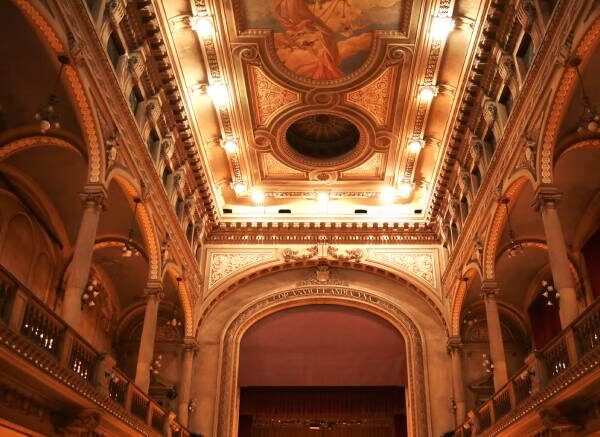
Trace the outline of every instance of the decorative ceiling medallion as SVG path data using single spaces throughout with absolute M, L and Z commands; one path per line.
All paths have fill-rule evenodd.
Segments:
M 280 177 L 291 178 L 306 179 L 306 173 L 297 170 L 289 167 L 282 163 L 271 154 L 269 153 L 260 153 L 262 171 L 265 178 L 276 178 Z
M 383 171 L 382 166 L 383 162 L 384 162 L 382 153 L 375 153 L 367 161 L 360 165 L 352 169 L 343 172 L 341 178 L 342 180 L 357 179 L 361 178 L 368 177 L 372 178 L 381 177 Z
M 344 118 L 330 114 L 314 114 L 297 120 L 289 126 L 286 132 L 286 138 L 288 145 L 297 152 L 309 158 L 320 160 L 326 160 L 341 157 L 354 149 L 360 138 L 360 133 L 354 124 Z
M 272 115 L 283 108 L 299 101 L 300 97 L 298 93 L 289 90 L 270 79 L 259 67 L 250 65 L 248 69 L 250 79 L 255 97 L 255 99 L 251 99 L 255 107 L 254 115 L 256 124 L 259 126 L 267 125 Z
M 394 76 L 392 68 L 387 68 L 374 80 L 360 89 L 347 93 L 346 100 L 351 103 L 356 105 L 370 114 L 378 125 L 382 126 L 386 124 L 391 106 L 390 101 L 391 92 L 390 92 Z
M 354 114 L 342 114 L 315 110 L 309 111 L 305 109 L 299 112 L 295 117 L 290 117 L 273 128 L 277 131 L 276 140 L 272 145 L 272 152 L 278 159 L 287 165 L 299 170 L 310 171 L 321 169 L 331 171 L 352 168 L 363 163 L 370 155 L 371 149 L 368 145 L 374 143 L 372 129 L 367 129 L 368 122 Z

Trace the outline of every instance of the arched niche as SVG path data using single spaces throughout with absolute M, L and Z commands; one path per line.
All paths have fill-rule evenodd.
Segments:
M 454 427 L 448 404 L 451 395 L 451 380 L 439 372 L 440 366 L 450 365 L 446 349 L 447 335 L 443 324 L 429 302 L 408 286 L 370 273 L 347 269 L 332 269 L 329 284 L 312 283 L 306 279 L 314 276 L 314 268 L 282 271 L 245 282 L 216 303 L 198 328 L 197 338 L 201 360 L 195 360 L 192 384 L 192 397 L 196 398 L 198 407 L 192 415 L 191 430 L 206 436 L 236 436 L 238 408 L 238 363 L 240 343 L 245 332 L 258 320 L 284 309 L 306 305 L 325 304 L 349 306 L 375 314 L 390 323 L 400 333 L 406 344 L 408 382 L 407 391 L 407 416 L 409 436 L 438 435 Z

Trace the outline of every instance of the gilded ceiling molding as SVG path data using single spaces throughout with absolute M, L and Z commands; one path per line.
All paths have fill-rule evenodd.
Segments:
M 365 290 L 341 286 L 306 286 L 282 291 L 263 297 L 247 306 L 239 312 L 226 328 L 220 364 L 220 391 L 217 395 L 218 408 L 216 430 L 216 436 L 231 436 L 233 432 L 232 425 L 235 421 L 234 417 L 239 413 L 236 408 L 239 353 L 241 340 L 246 330 L 259 320 L 281 310 L 305 305 L 326 303 L 352 307 L 364 310 L 383 318 L 393 325 L 405 339 L 407 352 L 407 368 L 408 374 L 407 401 L 410 408 L 407 408 L 407 418 L 410 435 L 421 437 L 429 435 L 428 422 L 428 401 L 426 391 L 424 348 L 421 332 L 412 319 L 396 304 L 392 301 Z
M 550 107 L 551 109 L 546 121 L 545 131 L 542 136 L 542 143 L 540 149 L 540 165 L 538 169 L 538 180 L 545 184 L 549 184 L 553 182 L 554 176 L 553 172 L 554 156 L 555 149 L 561 124 L 565 116 L 571 102 L 573 94 L 577 86 L 577 76 L 575 68 L 565 68 Z M 600 42 L 600 16 L 598 16 L 586 32 L 571 57 L 580 58 L 584 67 L 590 59 L 595 49 Z
M 88 96 L 74 65 L 72 63 L 64 66 L 64 72 L 66 80 L 66 84 L 70 89 L 70 94 L 74 100 L 73 102 L 79 120 L 88 150 L 88 183 L 101 183 L 104 175 L 104 160 L 99 133 L 96 126 L 96 122 Z M 28 19 L 39 31 L 56 56 L 70 52 L 68 48 L 64 46 L 56 31 L 31 1 L 27 0 L 12 0 Z
M 485 279 L 494 279 L 495 275 L 495 267 L 497 247 L 503 231 L 506 219 L 506 208 L 498 207 L 499 203 L 497 203 L 492 221 L 488 232 L 487 241 L 484 247 L 484 264 L 483 268 Z M 522 176 L 515 180 L 506 190 L 502 196 L 511 200 L 507 206 L 510 209 L 514 204 L 521 189 L 527 180 L 526 176 Z
M 260 162 L 262 169 L 265 178 L 291 177 L 306 179 L 306 173 L 295 169 L 288 166 L 284 164 L 276 158 L 270 153 L 260 153 Z
M 341 177 L 342 180 L 347 179 L 353 179 L 361 177 L 381 177 L 381 169 L 384 162 L 383 153 L 374 153 L 368 160 L 356 167 L 342 172 Z
M 563 150 L 562 150 L 560 154 L 556 159 L 557 161 L 567 154 L 574 151 L 586 148 L 600 148 L 600 139 L 596 138 L 597 139 L 593 139 L 578 141 L 568 146 Z

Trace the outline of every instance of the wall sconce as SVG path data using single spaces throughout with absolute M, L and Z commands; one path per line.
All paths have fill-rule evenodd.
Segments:
M 189 400 L 188 405 L 188 410 L 191 414 L 193 412 L 197 409 L 197 405 L 196 400 L 197 399 L 193 398 Z

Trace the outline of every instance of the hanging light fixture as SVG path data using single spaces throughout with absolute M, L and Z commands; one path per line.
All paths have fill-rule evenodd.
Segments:
M 569 65 L 575 69 L 582 93 L 582 113 L 580 116 L 579 125 L 577 132 L 581 133 L 586 130 L 592 133 L 596 133 L 600 131 L 600 115 L 596 109 L 592 104 L 588 94 L 587 94 L 584 83 L 583 78 L 579 69 L 581 62 L 581 58 L 574 57 L 569 60 Z
M 65 66 L 69 64 L 70 60 L 66 55 L 59 55 L 58 59 L 60 67 L 50 93 L 45 103 L 41 105 L 39 111 L 35 114 L 35 118 L 39 123 L 40 132 L 43 134 L 47 133 L 51 129 L 56 129 L 60 128 L 59 116 L 55 109 L 58 102 L 57 91 L 61 75 Z
M 486 372 L 490 374 L 494 372 L 494 365 L 490 358 L 488 357 L 486 353 L 484 353 L 482 354 L 483 360 L 482 365 L 484 368 Z
M 554 302 L 560 298 L 560 293 L 556 290 L 551 282 L 542 279 L 541 284 L 541 289 L 540 293 L 546 300 L 546 306 L 554 306 Z
M 159 373 L 162 367 L 162 355 L 160 354 L 155 358 L 150 366 L 150 372 L 155 375 Z
M 510 246 L 508 250 L 508 256 L 512 258 L 519 255 L 523 253 L 523 248 L 522 244 L 516 241 L 515 238 L 514 232 L 512 228 L 510 216 L 510 212 L 508 206 L 510 199 L 504 196 L 500 201 L 504 206 L 506 210 L 509 242 Z
M 101 293 L 99 280 L 94 277 L 90 277 L 86 286 L 81 296 L 82 306 L 94 307 L 97 303 L 97 299 Z
M 173 310 L 172 317 L 170 318 L 166 321 L 166 325 L 169 326 L 175 327 L 182 326 L 182 322 L 178 319 L 177 315 L 177 311 L 175 307 Z M 181 276 L 176 278 L 177 284 L 177 293 L 179 296 L 181 291 L 180 289 L 180 285 L 182 280 Z
M 122 248 L 122 257 L 127 258 L 134 256 L 134 255 L 139 257 L 140 253 L 135 246 L 134 241 L 134 228 L 137 209 L 138 205 L 141 201 L 141 199 L 137 197 L 133 199 L 135 204 L 131 223 L 130 228 L 128 234 L 128 238 Z

